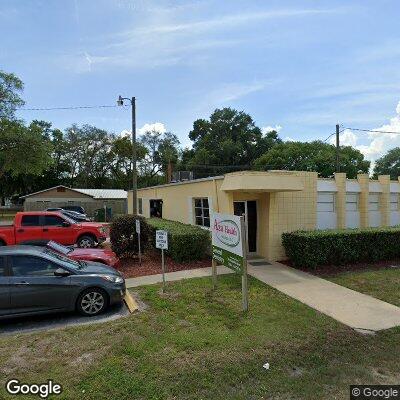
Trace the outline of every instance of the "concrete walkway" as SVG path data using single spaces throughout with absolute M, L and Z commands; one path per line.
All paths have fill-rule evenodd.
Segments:
M 279 263 L 271 263 L 271 265 L 255 266 L 248 265 L 248 273 L 257 279 L 295 299 L 357 330 L 377 331 L 394 327 L 400 325 L 400 308 L 375 298 L 352 290 L 307 273 L 294 269 Z
M 206 268 L 202 268 L 187 270 L 172 272 L 168 272 L 165 274 L 167 282 L 176 281 L 192 278 L 211 277 L 212 273 L 211 267 Z M 126 287 L 129 288 L 159 283 L 162 283 L 162 274 L 154 274 L 156 275 L 151 275 L 134 278 L 130 278 L 126 279 Z M 226 274 L 233 273 L 232 270 L 222 266 L 218 266 L 217 271 L 218 275 L 222 274 Z

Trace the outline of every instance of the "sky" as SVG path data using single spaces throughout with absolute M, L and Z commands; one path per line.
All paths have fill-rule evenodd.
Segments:
M 190 146 L 188 135 L 195 119 L 209 117 L 215 108 L 230 107 L 248 112 L 265 133 L 274 127 L 283 139 L 307 141 L 327 138 L 334 130 L 337 123 L 344 127 L 400 132 L 400 30 L 398 22 L 400 3 L 396 0 L 327 1 L 221 0 L 0 0 L 0 69 L 17 74 L 24 82 L 25 108 L 40 108 L 76 106 L 116 105 L 117 96 L 136 97 L 138 134 L 150 129 L 175 132 L 183 146 Z M 130 113 L 128 108 L 110 107 L 104 108 L 65 110 L 20 110 L 17 115 L 24 120 L 41 119 L 52 122 L 54 127 L 64 129 L 73 123 L 94 125 L 118 134 L 130 129 Z M 368 133 L 346 129 L 341 134 L 342 143 L 358 147 L 372 162 L 392 147 L 400 146 L 400 134 Z

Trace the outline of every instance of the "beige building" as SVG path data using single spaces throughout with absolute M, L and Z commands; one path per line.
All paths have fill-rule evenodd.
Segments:
M 390 181 L 389 176 L 380 176 L 378 180 L 371 180 L 367 174 L 359 174 L 356 180 L 346 179 L 345 173 L 336 173 L 334 179 L 319 179 L 316 172 L 276 171 L 261 172 L 245 171 L 209 178 L 173 183 L 138 190 L 138 213 L 146 217 L 159 216 L 163 218 L 201 226 L 207 229 L 210 223 L 210 215 L 214 212 L 228 213 L 246 216 L 248 235 L 248 251 L 271 260 L 278 260 L 286 258 L 281 241 L 281 233 L 301 229 L 305 230 L 389 226 L 400 225 L 399 199 L 400 187 L 399 181 Z M 128 213 L 132 212 L 132 193 L 128 192 Z
M 64 206 L 79 206 L 83 207 L 89 216 L 93 216 L 96 209 L 104 208 L 105 205 L 112 210 L 112 215 L 123 214 L 127 213 L 127 192 L 119 189 L 83 189 L 71 188 L 61 185 L 37 192 L 21 197 L 24 201 L 24 211 L 40 211 L 49 208 L 61 208 Z

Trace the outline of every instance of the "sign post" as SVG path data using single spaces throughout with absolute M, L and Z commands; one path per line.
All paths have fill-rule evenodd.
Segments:
M 246 255 L 247 241 L 244 216 L 242 216 L 214 213 L 212 217 L 211 225 L 212 231 L 212 242 L 213 264 L 212 272 L 213 276 L 213 287 L 215 287 L 216 279 L 216 262 L 229 268 L 242 276 L 242 299 L 243 311 L 248 311 L 248 294 L 247 271 L 247 259 Z
M 141 235 L 140 224 L 140 220 L 138 219 L 137 218 L 135 222 L 136 224 L 136 232 L 138 236 L 138 245 L 139 261 L 140 266 L 141 264 L 142 259 L 141 252 Z
M 163 230 L 157 230 L 156 233 L 156 248 L 162 249 L 161 250 L 162 262 L 162 266 L 163 286 L 162 291 L 164 294 L 166 285 L 165 278 L 165 264 L 164 249 L 168 250 L 168 232 Z

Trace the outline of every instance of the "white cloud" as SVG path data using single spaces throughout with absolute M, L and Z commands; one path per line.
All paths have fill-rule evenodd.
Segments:
M 372 162 L 371 167 L 372 169 L 376 160 L 385 154 L 392 148 L 400 146 L 400 101 L 396 108 L 396 115 L 388 121 L 389 123 L 370 129 L 377 132 L 366 132 L 354 131 L 347 129 L 340 134 L 340 141 L 341 145 L 346 145 L 355 147 L 363 153 L 366 159 L 370 160 Z M 330 144 L 335 144 L 335 137 L 333 136 L 330 140 Z
M 165 126 L 163 123 L 159 122 L 154 122 L 156 123 L 148 123 L 144 124 L 141 128 L 137 129 L 137 135 L 142 135 L 147 132 L 149 131 L 153 131 L 161 133 L 165 133 L 167 131 Z M 120 132 L 120 136 L 123 137 L 131 137 L 131 130 L 127 130 L 125 129 Z
M 138 134 L 140 135 L 146 133 L 144 132 L 153 131 L 160 133 L 164 133 L 167 131 L 165 126 L 163 123 L 159 122 L 154 122 L 156 123 L 147 123 L 143 125 L 144 126 L 138 129 Z
M 207 97 L 207 104 L 213 104 L 217 106 L 224 103 L 232 102 L 252 93 L 264 90 L 268 85 L 272 84 L 272 82 L 263 80 L 265 81 L 256 81 L 248 83 L 230 83 L 221 85 L 218 89 L 212 91 Z
M 243 40 L 232 38 L 232 30 L 242 29 L 247 26 L 252 29 L 255 23 L 270 20 L 276 20 L 288 18 L 301 18 L 343 12 L 347 8 L 322 9 L 304 8 L 282 9 L 225 14 L 211 18 L 208 16 L 201 19 L 193 20 L 193 15 L 200 14 L 189 9 L 177 7 L 167 11 L 134 10 L 136 20 L 134 29 L 130 29 L 106 36 L 100 36 L 96 35 L 96 39 L 88 38 L 81 43 L 90 55 L 90 61 L 84 57 L 85 65 L 74 69 L 78 72 L 87 72 L 92 66 L 111 67 L 148 68 L 181 64 L 197 64 L 197 58 L 201 59 L 203 53 L 208 54 L 207 49 L 234 47 Z M 80 55 L 70 54 L 72 61 L 64 60 L 63 64 L 66 68 L 73 69 Z M 226 38 L 221 39 L 214 36 L 220 32 L 224 33 Z M 263 43 L 266 44 L 267 38 L 263 37 Z
M 280 125 L 276 125 L 274 126 L 270 126 L 262 127 L 261 130 L 263 134 L 266 134 L 272 131 L 276 131 L 278 133 L 282 130 L 282 126 Z

